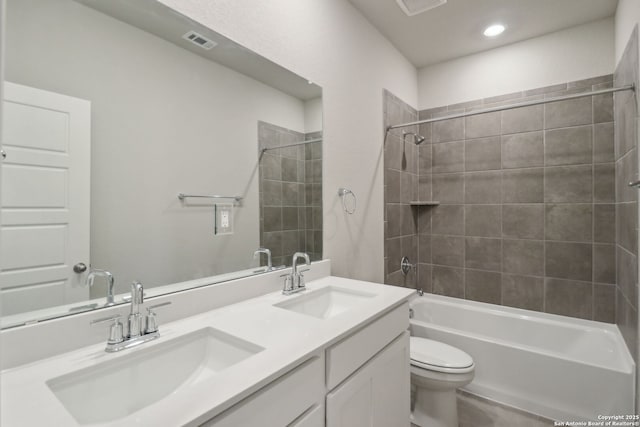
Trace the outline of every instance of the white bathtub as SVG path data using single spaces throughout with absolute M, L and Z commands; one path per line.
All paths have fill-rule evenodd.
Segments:
M 476 365 L 475 379 L 464 390 L 556 421 L 597 420 L 598 415 L 634 414 L 635 366 L 619 331 L 615 325 L 434 295 L 425 295 L 411 300 L 414 316 L 411 320 L 411 335 L 429 338 L 447 343 L 463 350 L 472 356 Z

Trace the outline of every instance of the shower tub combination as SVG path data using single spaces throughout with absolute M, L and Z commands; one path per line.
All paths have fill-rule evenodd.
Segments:
M 634 414 L 635 366 L 618 328 L 609 324 L 435 295 L 426 295 L 412 299 L 411 305 L 414 314 L 411 320 L 411 335 L 433 339 L 455 346 L 471 355 L 476 366 L 475 379 L 463 389 L 469 392 L 556 421 L 579 420 L 597 420 L 598 415 Z

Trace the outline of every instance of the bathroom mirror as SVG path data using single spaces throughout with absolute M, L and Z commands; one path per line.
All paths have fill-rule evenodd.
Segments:
M 261 245 L 271 250 L 274 268 L 287 263 L 294 251 L 307 251 L 317 260 L 322 257 L 322 88 L 153 0 L 7 0 L 4 122 L 3 147 L 7 155 L 2 167 L 1 306 L 4 328 L 100 308 L 108 304 L 108 274 L 97 271 L 91 287 L 86 283 L 89 271 L 107 270 L 114 277 L 113 304 L 125 303 L 132 280 L 142 281 L 148 297 L 265 272 L 267 256 L 253 254 Z

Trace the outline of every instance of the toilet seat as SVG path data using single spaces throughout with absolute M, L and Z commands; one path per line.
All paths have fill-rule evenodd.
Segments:
M 468 354 L 461 350 L 444 343 L 420 337 L 416 337 L 410 336 L 410 353 L 411 365 L 424 369 L 438 372 L 449 373 L 467 373 L 474 370 L 474 366 L 473 359 Z

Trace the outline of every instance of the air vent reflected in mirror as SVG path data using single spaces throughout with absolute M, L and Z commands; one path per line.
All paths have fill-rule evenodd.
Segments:
M 196 45 L 207 50 L 211 49 L 217 45 L 217 43 L 194 31 L 190 31 L 182 36 L 186 40 L 187 40 Z

